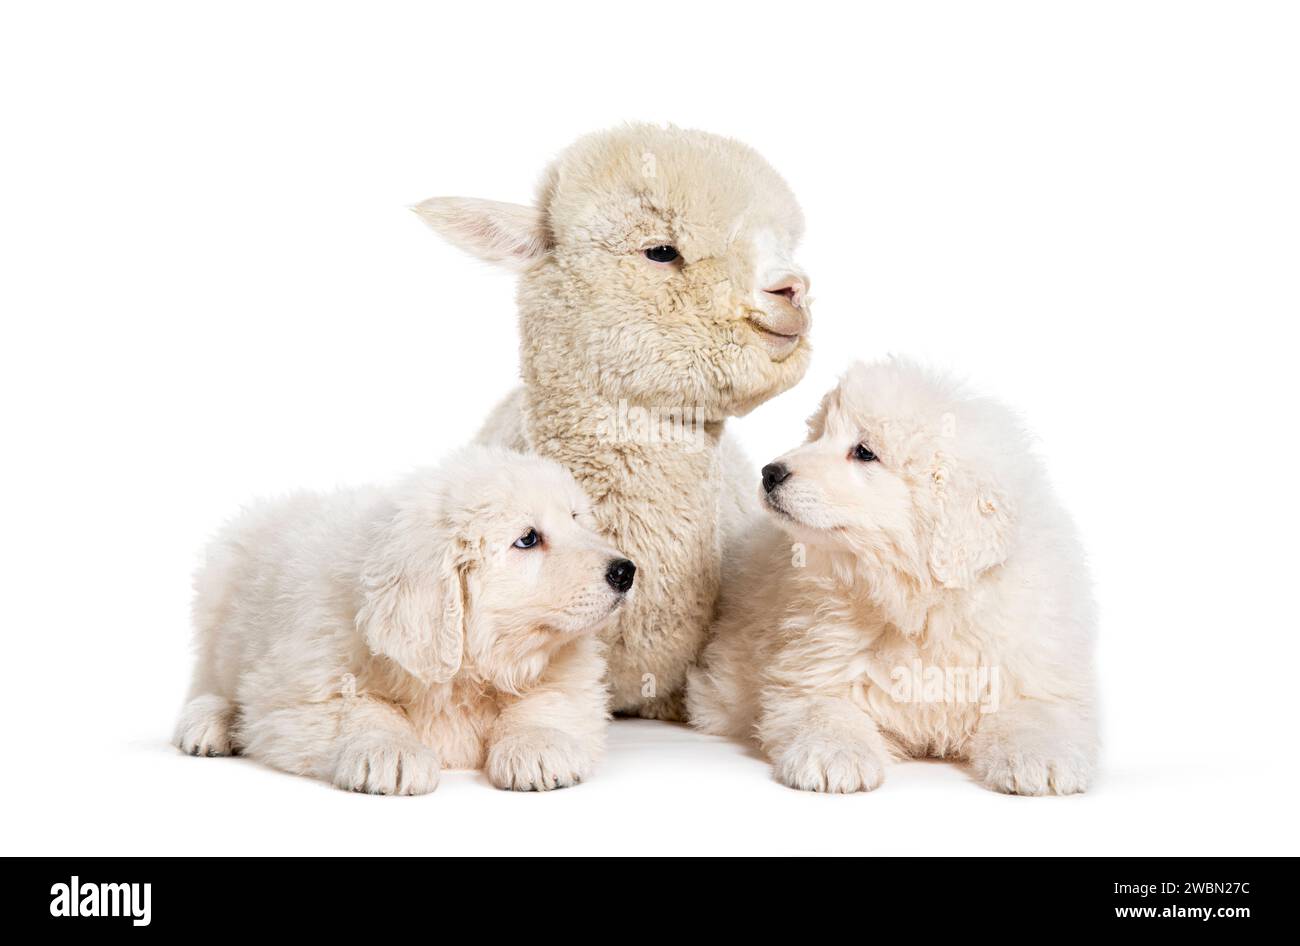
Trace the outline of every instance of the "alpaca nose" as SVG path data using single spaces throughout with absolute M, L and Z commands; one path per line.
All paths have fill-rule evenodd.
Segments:
M 763 289 L 764 292 L 776 296 L 783 297 L 796 308 L 802 308 L 808 291 L 809 282 L 806 276 L 794 273 L 789 273 L 782 276 Z
M 634 563 L 626 559 L 619 559 L 613 561 L 609 566 L 605 576 L 608 584 L 620 593 L 625 593 L 632 587 L 636 570 Z
M 791 473 L 784 464 L 778 462 L 769 464 L 763 467 L 761 473 L 763 487 L 766 493 L 770 493 L 779 485 L 790 477 Z

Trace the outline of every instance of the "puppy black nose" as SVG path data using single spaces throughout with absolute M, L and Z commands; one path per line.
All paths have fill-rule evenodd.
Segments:
M 609 566 L 605 577 L 610 586 L 620 593 L 625 593 L 632 587 L 636 570 L 634 563 L 625 559 L 619 559 L 613 561 Z
M 769 494 L 779 485 L 791 476 L 791 472 L 780 462 L 769 464 L 763 467 L 761 472 L 763 488 Z

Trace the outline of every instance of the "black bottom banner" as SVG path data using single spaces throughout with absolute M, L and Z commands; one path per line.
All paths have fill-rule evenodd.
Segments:
M 619 935 L 608 927 L 620 917 L 643 933 L 659 927 L 661 937 L 693 915 L 691 939 L 704 932 L 726 935 L 729 920 L 738 924 L 733 934 L 772 914 L 792 923 L 854 922 L 854 918 L 915 925 L 918 934 L 961 925 L 980 935 L 1021 925 L 1040 931 L 1046 917 L 1070 930 L 1102 925 L 1148 931 L 1242 933 L 1254 922 L 1286 920 L 1279 893 L 1292 866 L 1287 859 L 865 859 L 851 866 L 817 861 L 788 866 L 733 861 L 723 868 L 618 869 L 589 875 L 576 860 L 560 866 L 459 864 L 431 859 L 54 858 L 6 860 L 8 915 L 58 931 L 137 936 L 186 930 L 341 934 L 353 930 L 386 935 L 426 924 L 431 937 L 449 920 L 472 923 L 470 912 L 484 911 L 491 928 L 502 920 L 528 922 L 530 935 L 547 936 L 545 924 L 559 921 L 567 935 L 584 935 L 573 923 L 581 916 L 604 917 L 589 934 Z

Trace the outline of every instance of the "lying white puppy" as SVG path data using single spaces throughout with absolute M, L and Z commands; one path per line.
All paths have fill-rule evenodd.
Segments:
M 603 747 L 607 702 L 601 646 L 593 633 L 620 609 L 633 582 L 635 566 L 595 533 L 588 500 L 566 469 L 552 461 L 491 448 L 470 448 L 433 471 L 419 471 L 394 490 L 367 489 L 301 497 L 250 509 L 213 542 L 197 577 L 194 610 L 198 657 L 194 683 L 174 739 L 181 749 L 194 755 L 244 754 L 286 771 L 327 779 L 341 788 L 383 794 L 419 794 L 435 789 L 441 768 L 485 768 L 492 783 L 506 789 L 541 790 L 572 785 L 586 776 Z
M 1094 608 L 1075 529 L 1055 500 L 1013 414 L 905 361 L 853 366 L 810 421 L 808 441 L 763 470 L 762 500 L 781 530 L 766 522 L 752 535 L 741 572 L 726 588 L 714 637 L 690 683 L 688 707 L 693 724 L 706 732 L 757 739 L 784 784 L 800 789 L 835 792 L 871 790 L 881 783 L 887 760 L 896 755 L 968 759 L 981 782 L 996 791 L 1035 795 L 1084 791 L 1093 774 L 1097 752 L 1092 660 Z

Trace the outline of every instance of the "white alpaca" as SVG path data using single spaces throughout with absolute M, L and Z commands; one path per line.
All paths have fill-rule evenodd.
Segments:
M 753 511 L 754 468 L 723 432 L 725 418 L 745 413 L 800 380 L 808 363 L 808 281 L 792 259 L 803 225 L 800 211 L 786 184 L 755 152 L 737 142 L 696 131 L 636 125 L 584 137 L 564 152 L 546 172 L 535 207 L 453 198 L 430 199 L 415 209 L 431 226 L 460 247 L 521 272 L 518 296 L 523 386 L 494 411 L 479 440 L 550 456 L 569 468 L 592 497 L 602 532 L 636 560 L 643 576 L 637 598 L 605 631 L 614 711 L 679 719 L 686 668 L 697 656 L 715 605 L 725 547 Z
M 595 634 L 625 603 L 636 568 L 595 532 L 588 500 L 567 472 L 552 461 L 476 446 L 461 452 L 435 470 L 418 471 L 394 489 L 357 489 L 254 506 L 213 541 L 195 581 L 196 667 L 191 695 L 177 726 L 175 744 L 194 756 L 241 753 L 286 771 L 325 779 L 342 788 L 382 794 L 419 794 L 435 789 L 441 768 L 485 768 L 492 783 L 502 788 L 540 790 L 571 785 L 586 776 L 603 748 L 607 710 L 602 647 Z
M 1073 526 L 1054 498 L 1013 414 L 992 401 L 970 397 L 954 384 L 904 361 L 852 367 L 809 423 L 808 442 L 763 469 L 762 499 L 772 519 L 750 534 L 744 567 L 725 590 L 714 636 L 692 678 L 687 701 L 692 723 L 704 731 L 757 740 L 783 783 L 799 789 L 836 792 L 871 790 L 881 782 L 887 761 L 896 755 L 969 759 L 978 778 L 992 790 L 1030 795 L 1083 792 L 1092 778 L 1097 752 L 1092 646 L 1095 618 L 1089 583 Z

